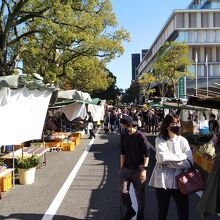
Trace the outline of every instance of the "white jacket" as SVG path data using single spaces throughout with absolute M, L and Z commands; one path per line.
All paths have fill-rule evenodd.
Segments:
M 156 155 L 156 164 L 152 173 L 149 183 L 149 185 L 158 188 L 163 188 L 176 189 L 178 188 L 176 182 L 175 176 L 182 172 L 183 169 L 191 168 L 190 167 L 189 161 L 186 159 L 190 160 L 193 164 L 193 161 L 192 152 L 189 146 L 188 142 L 184 137 L 175 135 L 175 137 L 168 140 L 167 141 L 160 137 L 157 137 L 155 141 Z

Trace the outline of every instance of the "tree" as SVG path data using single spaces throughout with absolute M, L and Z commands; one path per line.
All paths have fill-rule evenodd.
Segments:
M 153 71 L 155 76 L 157 80 L 156 80 L 159 86 L 160 83 L 160 91 L 163 97 L 165 95 L 166 91 L 167 85 L 171 85 L 174 98 L 175 96 L 176 98 L 176 90 L 178 83 L 179 78 L 186 76 L 191 76 L 191 72 L 186 68 L 191 65 L 191 60 L 190 62 L 189 55 L 188 46 L 184 43 L 180 44 L 176 42 L 166 42 L 160 50 L 153 65 Z
M 37 73 L 43 77 L 45 83 L 54 83 L 58 84 L 59 81 L 67 78 L 72 82 L 76 77 L 76 70 L 83 66 L 85 60 L 97 66 L 97 60 L 93 58 L 96 56 L 101 63 L 99 67 L 119 55 L 123 53 L 122 41 L 129 40 L 129 34 L 123 29 L 117 29 L 117 23 L 115 15 L 112 11 L 110 0 L 52 0 L 18 0 L 16 1 L 8 0 L 1 1 L 0 14 L 1 27 L 0 28 L 0 75 L 9 75 L 13 73 L 17 62 L 22 60 L 23 64 L 22 68 L 23 72 L 30 75 Z M 86 72 L 84 68 L 81 72 Z
M 123 102 L 126 103 L 131 103 L 132 101 L 134 104 L 137 99 L 138 101 L 138 97 L 139 99 L 141 93 L 141 89 L 140 85 L 138 81 L 133 81 L 128 89 L 125 90 L 125 93 L 123 98 Z
M 156 77 L 151 73 L 144 73 L 141 78 L 141 79 L 138 80 L 140 87 L 141 87 L 142 95 L 146 96 L 145 97 L 150 95 L 151 93 L 155 92 L 155 89 L 151 88 L 153 82 L 154 84 L 156 80 Z
M 91 95 L 93 97 L 99 97 L 99 98 L 107 101 L 108 102 L 112 102 L 110 103 L 114 105 L 117 104 L 119 96 L 122 94 L 122 89 L 120 89 L 116 86 L 117 78 L 118 77 L 114 76 L 112 72 L 111 72 L 107 69 L 105 69 L 107 74 L 108 81 L 110 85 L 106 90 L 102 90 L 98 89 L 94 90 Z

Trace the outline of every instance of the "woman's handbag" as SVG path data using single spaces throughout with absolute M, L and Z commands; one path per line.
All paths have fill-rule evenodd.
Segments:
M 176 177 L 177 184 L 181 193 L 185 195 L 193 193 L 199 191 L 204 190 L 206 187 L 206 182 L 202 175 L 200 171 L 193 166 L 190 160 L 188 160 L 190 164 L 191 168 L 186 172 L 184 171 L 178 175 Z

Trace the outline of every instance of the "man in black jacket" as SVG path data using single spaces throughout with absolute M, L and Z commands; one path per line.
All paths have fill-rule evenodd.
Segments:
M 145 135 L 144 135 L 139 131 L 135 129 L 136 124 L 130 116 L 124 116 L 120 119 L 120 123 L 123 130 L 121 136 L 121 141 L 120 146 L 121 150 L 120 157 L 120 170 L 119 174 L 120 188 L 121 196 L 123 205 L 126 207 L 126 212 L 124 216 L 123 215 L 123 220 L 128 220 L 137 214 L 136 213 L 132 206 L 132 204 L 129 192 L 130 184 L 132 183 L 135 189 L 138 206 L 137 220 L 143 220 L 144 218 L 145 195 L 146 181 L 146 171 L 148 166 L 149 156 L 149 151 L 150 145 Z
M 217 120 L 215 120 L 215 116 L 216 117 L 214 114 L 210 114 L 209 119 L 209 134 L 212 135 L 219 129 L 219 125 Z

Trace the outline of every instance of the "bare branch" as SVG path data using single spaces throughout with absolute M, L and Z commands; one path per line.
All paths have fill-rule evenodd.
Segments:
M 28 32 L 27 32 L 21 35 L 15 39 L 9 42 L 8 41 L 8 45 L 10 45 L 15 43 L 22 39 L 22 38 L 33 34 L 43 32 L 38 30 L 33 30 Z
M 43 13 L 47 11 L 49 8 L 50 7 L 46 7 L 46 8 L 38 12 L 22 12 L 24 13 L 28 14 L 27 15 L 19 19 L 16 23 L 16 25 L 18 25 L 32 18 L 38 17 L 39 18 L 44 18 Z

